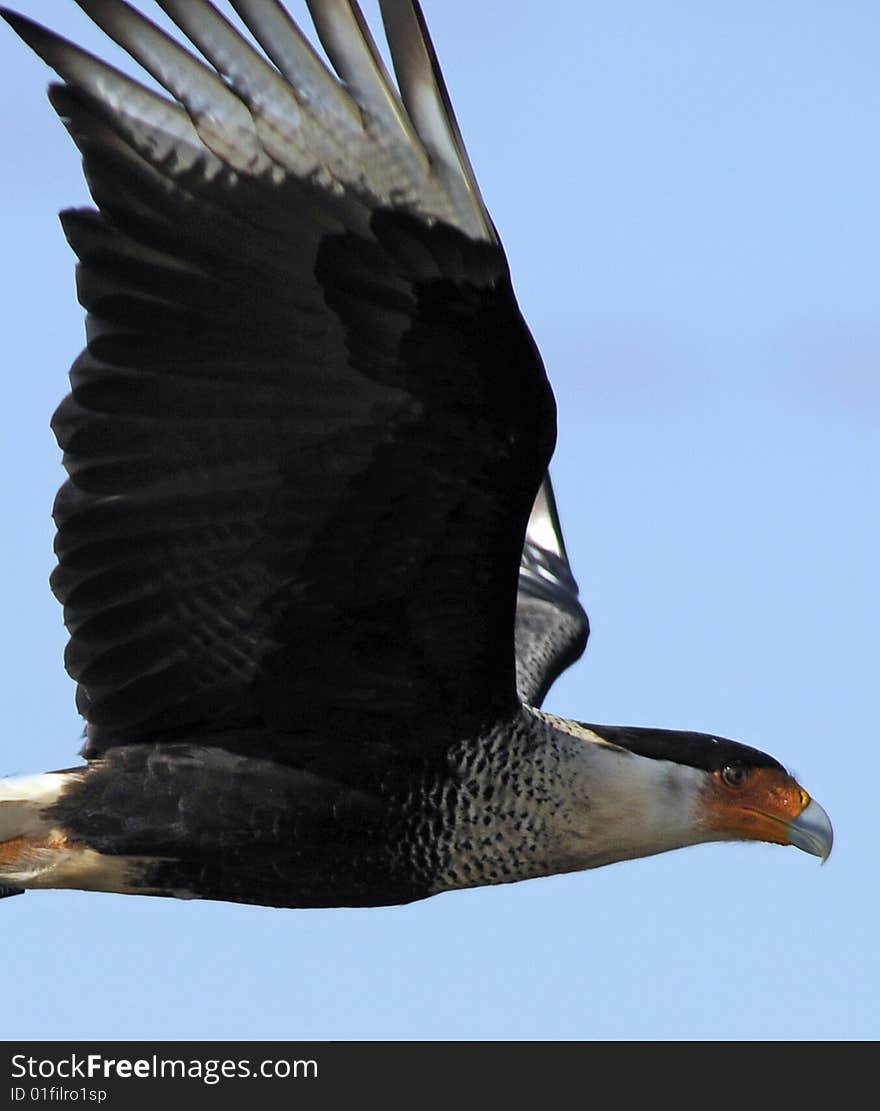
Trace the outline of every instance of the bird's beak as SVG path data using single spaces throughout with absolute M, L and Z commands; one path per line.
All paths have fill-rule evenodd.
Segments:
M 811 799 L 808 804 L 797 817 L 788 823 L 788 835 L 790 844 L 820 858 L 823 864 L 831 853 L 833 842 L 833 829 L 827 813 L 816 801 Z
M 779 768 L 754 768 L 745 785 L 734 789 L 726 786 L 720 773 L 714 774 L 704 797 L 704 821 L 712 832 L 711 839 L 738 840 L 759 840 L 784 845 L 792 845 L 824 860 L 828 859 L 833 843 L 833 830 L 827 814 L 792 777 Z

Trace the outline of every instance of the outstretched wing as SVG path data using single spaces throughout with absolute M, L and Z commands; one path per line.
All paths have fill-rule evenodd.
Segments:
M 516 618 L 516 648 L 517 686 L 521 698 L 533 706 L 540 706 L 550 687 L 560 673 L 577 660 L 584 651 L 589 633 L 588 618 L 578 599 L 578 589 L 567 558 L 549 474 L 539 489 L 529 520 L 521 558 Z
M 517 708 L 514 643 L 517 584 L 526 523 L 554 444 L 554 405 L 538 354 L 515 303 L 504 259 L 475 183 L 418 8 L 407 0 L 386 0 L 382 6 L 400 90 L 394 88 L 354 2 L 311 0 L 310 8 L 335 78 L 276 0 L 236 0 L 233 5 L 265 54 L 251 45 L 206 0 L 162 0 L 162 6 L 208 62 L 199 59 L 121 0 L 79 0 L 84 10 L 169 92 L 168 100 L 21 16 L 3 15 L 64 80 L 49 95 L 79 148 L 97 210 L 65 212 L 64 229 L 77 255 L 79 299 L 88 311 L 86 348 L 71 370 L 71 391 L 53 421 L 69 476 L 56 502 L 58 567 L 52 580 L 71 634 L 66 660 L 88 728 L 87 756 L 136 741 L 253 726 L 391 746 L 397 751 L 437 751 Z M 531 606 L 547 593 L 527 568 L 524 579 Z

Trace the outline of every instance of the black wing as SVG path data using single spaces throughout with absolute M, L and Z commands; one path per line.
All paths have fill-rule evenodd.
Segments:
M 516 619 L 517 686 L 521 698 L 534 706 L 540 706 L 548 690 L 560 673 L 578 659 L 586 646 L 589 630 L 587 616 L 578 599 L 578 589 L 567 558 L 551 483 L 548 475 L 539 489 L 529 520 L 521 558 Z
M 207 66 L 120 0 L 79 0 L 83 8 L 173 96 L 167 100 L 21 16 L 3 13 L 16 30 L 63 78 L 50 97 L 81 151 L 96 210 L 65 212 L 64 229 L 79 259 L 78 294 L 88 313 L 88 345 L 71 370 L 72 389 L 53 420 L 69 476 L 55 504 L 58 566 L 52 581 L 71 634 L 66 660 L 88 728 L 87 757 L 118 743 L 253 727 L 388 744 L 398 751 L 438 749 L 517 709 L 514 633 L 519 564 L 527 520 L 553 448 L 556 413 L 540 359 L 515 303 L 504 259 L 474 181 L 418 8 L 400 0 L 381 5 L 401 92 L 394 89 L 355 5 L 345 0 L 313 0 L 309 5 L 336 79 L 275 0 L 235 0 L 234 6 L 269 59 L 254 48 L 205 0 L 163 0 L 162 6 L 210 62 Z

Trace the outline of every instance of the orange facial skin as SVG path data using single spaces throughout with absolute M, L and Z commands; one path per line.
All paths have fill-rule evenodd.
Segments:
M 720 771 L 712 772 L 701 802 L 699 819 L 713 839 L 738 840 L 757 840 L 786 845 L 791 844 L 790 826 L 810 804 L 810 795 L 789 775 L 779 768 L 732 765 Z

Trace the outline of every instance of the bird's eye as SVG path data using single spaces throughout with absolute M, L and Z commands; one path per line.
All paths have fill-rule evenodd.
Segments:
M 721 776 L 725 784 L 730 787 L 737 788 L 742 787 L 748 779 L 749 773 L 748 769 L 743 765 L 739 763 L 732 763 L 727 765 L 722 769 Z

